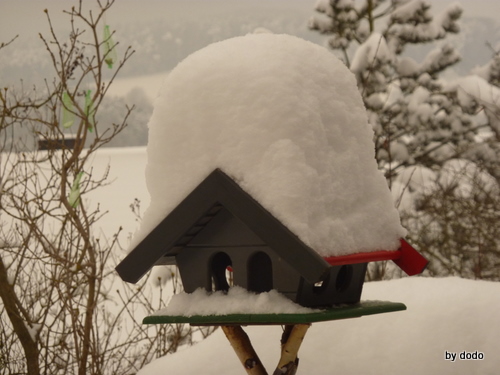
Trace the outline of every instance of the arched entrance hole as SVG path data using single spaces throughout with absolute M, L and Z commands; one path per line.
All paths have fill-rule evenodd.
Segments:
M 230 257 L 224 252 L 219 252 L 212 257 L 210 266 L 212 281 L 212 291 L 223 291 L 227 292 L 229 289 L 231 281 L 229 277 L 229 273 L 227 271 L 228 267 L 232 266 L 232 262 Z
M 343 265 L 340 269 L 337 275 L 336 280 L 336 284 L 335 284 L 337 292 L 341 293 L 348 289 L 351 283 L 353 275 L 353 267 L 350 265 Z
M 273 279 L 272 262 L 268 254 L 261 251 L 254 254 L 249 258 L 247 266 L 248 290 L 258 293 L 267 292 L 273 289 Z

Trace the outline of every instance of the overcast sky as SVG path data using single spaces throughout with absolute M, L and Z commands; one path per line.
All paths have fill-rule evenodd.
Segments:
M 248 33 L 262 26 L 274 32 L 289 33 L 326 46 L 327 37 L 307 29 L 307 20 L 318 13 L 313 9 L 317 0 L 117 0 L 104 21 L 116 32 L 116 39 L 123 45 L 131 45 L 137 52 L 121 73 L 121 78 L 158 73 L 168 71 L 189 54 L 213 42 Z M 50 32 L 43 9 L 48 9 L 60 40 L 66 39 L 69 26 L 69 16 L 61 12 L 79 4 L 77 0 L 0 0 L 0 42 L 6 42 L 19 35 L 15 43 L 0 55 L 0 79 L 3 85 L 17 82 L 22 77 L 25 82 L 35 82 L 53 74 L 43 46 L 37 37 L 40 32 L 46 36 Z M 460 2 L 464 9 L 462 32 L 446 39 L 458 49 L 462 56 L 462 61 L 446 73 L 453 74 L 467 74 L 473 67 L 483 64 L 491 58 L 491 50 L 486 46 L 486 42 L 496 45 L 500 40 L 500 0 L 464 0 Z M 446 0 L 428 0 L 432 7 L 432 14 L 436 15 L 454 1 Z M 406 52 L 418 60 L 433 46 L 422 46 L 416 54 L 410 47 Z M 91 6 L 96 8 L 96 0 L 84 0 L 85 14 Z M 169 44 L 164 40 L 167 36 L 178 45 Z
M 302 10 L 306 18 L 314 13 L 313 8 L 316 0 L 117 0 L 112 10 L 108 16 L 108 22 L 115 24 L 123 22 L 132 22 L 174 17 L 176 19 L 190 19 L 203 18 L 207 16 L 225 18 L 237 13 L 240 14 L 250 9 L 254 12 L 260 10 L 278 15 L 282 12 L 291 7 Z M 55 22 L 62 16 L 61 9 L 68 9 L 73 4 L 77 4 L 77 0 L 0 0 L 0 39 L 4 41 L 18 34 L 22 36 L 26 34 L 36 35 L 39 31 L 46 31 L 46 21 L 44 16 L 43 9 L 48 8 Z M 500 18 L 500 0 L 464 0 L 459 2 L 464 8 L 466 17 L 477 17 Z M 432 0 L 433 9 L 438 10 L 453 2 L 448 0 Z M 85 0 L 86 5 L 93 2 L 90 0 Z

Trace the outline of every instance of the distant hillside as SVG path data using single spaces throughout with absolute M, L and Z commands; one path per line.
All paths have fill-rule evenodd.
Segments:
M 128 20 L 116 23 L 111 27 L 117 30 L 116 39 L 123 46 L 131 46 L 136 50 L 136 54 L 122 70 L 121 77 L 128 77 L 168 71 L 175 67 L 177 63 L 193 52 L 211 43 L 252 32 L 261 26 L 275 33 L 285 33 L 295 35 L 319 44 L 325 44 L 326 36 L 307 30 L 307 21 L 314 14 L 313 5 L 309 7 L 299 6 L 293 1 L 293 5 L 283 10 L 272 6 L 262 7 L 245 7 L 239 12 L 222 11 L 212 12 L 201 18 L 190 17 L 188 13 L 181 18 L 167 15 L 152 20 L 139 18 L 132 22 Z M 22 77 L 26 88 L 35 83 L 40 85 L 44 78 L 51 78 L 53 74 L 47 54 L 37 35 L 33 34 L 31 38 L 23 37 L 22 43 L 16 42 L 0 55 L 0 82 L 4 85 L 17 84 Z M 484 64 L 492 55 L 485 42 L 496 44 L 500 37 L 500 21 L 489 18 L 468 18 L 466 13 L 461 23 L 462 32 L 450 40 L 459 47 L 464 60 L 454 68 L 459 75 L 467 74 L 474 66 Z M 416 59 L 422 58 L 431 46 L 408 51 Z
M 294 1 L 290 0 L 285 7 L 280 1 L 262 1 L 255 3 L 242 2 L 232 3 L 231 7 L 224 7 L 222 2 L 216 7 L 210 8 L 203 2 L 205 14 L 200 18 L 200 10 L 196 13 L 187 11 L 193 2 L 176 4 L 178 8 L 172 8 L 170 3 L 165 3 L 165 9 L 172 9 L 159 16 L 143 15 L 139 18 L 121 17 L 125 9 L 119 9 L 117 4 L 116 18 L 111 27 L 116 30 L 115 40 L 119 42 L 118 51 L 124 51 L 125 46 L 132 46 L 137 52 L 126 64 L 119 77 L 122 78 L 120 89 L 111 90 L 114 97 L 108 98 L 101 109 L 98 120 L 111 125 L 117 117 L 123 116 L 124 103 L 136 105 L 136 109 L 129 119 L 129 127 L 108 146 L 145 145 L 147 141 L 147 123 L 152 111 L 151 94 L 140 90 L 130 91 L 134 86 L 130 82 L 160 73 L 164 74 L 172 69 L 187 56 L 211 43 L 252 32 L 258 28 L 265 28 L 272 32 L 292 34 L 319 44 L 324 45 L 328 37 L 308 30 L 307 23 L 310 17 L 316 14 L 313 1 L 308 5 L 301 0 Z M 19 88 L 22 79 L 24 91 L 32 90 L 33 84 L 42 89 L 45 84 L 44 79 L 51 83 L 54 74 L 48 55 L 36 32 L 30 30 L 0 53 L 0 87 L 14 85 Z M 487 42 L 496 45 L 500 39 L 500 20 L 491 18 L 470 18 L 465 14 L 461 24 L 462 32 L 446 40 L 460 49 L 463 60 L 448 72 L 448 76 L 465 75 L 476 66 L 485 64 L 491 58 L 491 49 L 487 46 Z M 408 55 L 420 61 L 434 45 L 425 45 L 407 50 Z M 19 136 L 25 136 L 20 129 Z M 28 144 L 33 144 L 35 140 L 30 140 Z

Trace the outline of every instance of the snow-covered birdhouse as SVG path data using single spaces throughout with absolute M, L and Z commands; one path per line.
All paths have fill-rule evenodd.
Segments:
M 303 306 L 321 306 L 359 301 L 367 263 L 332 267 L 315 251 L 307 246 L 303 242 L 221 170 L 216 169 L 191 192 L 130 254 L 117 268 L 124 281 L 136 282 L 154 265 L 177 264 L 185 291 L 190 294 L 200 287 L 209 291 L 228 290 L 233 283 L 255 293 L 266 292 L 274 289 Z M 232 272 L 232 280 L 228 280 L 228 267 Z
M 354 77 L 344 64 L 323 47 L 288 35 L 256 34 L 231 39 L 210 45 L 188 57 L 169 74 L 155 103 L 155 110 L 149 124 L 148 162 L 146 175 L 151 201 L 129 255 L 118 265 L 117 271 L 127 282 L 136 282 L 155 265 L 178 264 L 186 293 L 201 287 L 209 291 L 226 290 L 233 284 L 258 293 L 274 289 L 303 306 L 325 306 L 359 301 L 368 261 L 392 259 L 410 274 L 422 271 L 427 262 L 401 239 L 405 234 L 384 177 L 378 170 L 374 155 L 373 135 Z M 231 281 L 225 276 L 228 269 L 232 270 Z

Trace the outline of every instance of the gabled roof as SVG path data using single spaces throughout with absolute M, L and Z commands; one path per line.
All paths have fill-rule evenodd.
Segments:
M 265 245 L 269 247 L 294 268 L 308 281 L 312 283 L 317 282 L 330 266 L 317 252 L 306 245 L 294 234 L 227 175 L 219 169 L 216 169 L 204 180 L 141 241 L 115 269 L 124 281 L 135 283 L 148 271 L 155 265 L 169 263 L 168 259 L 174 257 L 182 249 L 188 246 L 190 242 L 211 220 L 223 208 L 249 228 Z

